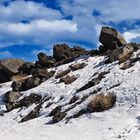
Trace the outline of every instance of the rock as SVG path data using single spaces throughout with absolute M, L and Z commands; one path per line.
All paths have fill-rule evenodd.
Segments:
M 63 106 L 58 106 L 56 107 L 50 112 L 49 116 L 53 116 L 57 113 L 61 111 L 62 107 Z
M 34 69 L 35 68 L 35 64 L 34 63 L 26 62 L 21 66 L 20 66 L 18 70 L 19 70 L 19 73 L 24 74 L 30 75 L 33 68 Z
M 7 103 L 6 105 L 7 111 L 10 111 L 14 109 L 24 107 L 22 106 L 27 107 L 28 107 L 34 103 L 35 104 L 40 103 L 42 99 L 42 96 L 35 94 L 31 93 L 33 94 L 31 94 L 28 96 L 26 96 L 23 98 L 14 103 Z
M 58 82 L 64 82 L 66 84 L 70 84 L 76 80 L 78 78 L 73 75 L 71 76 L 68 75 L 59 79 L 61 80 Z
M 39 115 L 40 110 L 40 106 L 35 107 L 31 112 L 30 110 L 30 113 L 26 115 L 26 116 L 22 118 L 20 122 L 25 122 L 38 117 Z
M 96 78 L 94 78 L 82 87 L 81 88 L 76 91 L 78 92 L 83 91 L 96 85 L 100 83 L 100 82 L 105 76 L 105 75 L 109 73 L 110 72 L 102 72 L 99 74 L 98 75 Z
M 107 110 L 113 107 L 116 102 L 116 95 L 113 94 L 113 93 L 109 93 L 106 95 L 100 94 L 93 96 L 92 100 L 90 102 L 87 107 L 87 111 L 92 112 L 100 112 L 106 110 Z
M 103 54 L 107 52 L 108 50 L 109 49 L 105 46 L 101 45 L 99 47 L 99 54 Z
M 78 57 L 82 55 L 86 55 L 90 53 L 87 51 L 85 51 L 87 50 L 78 46 L 73 46 L 75 47 L 71 48 L 71 51 L 74 53 L 75 57 Z
M 21 98 L 21 93 L 19 92 L 9 91 L 5 93 L 4 96 L 6 102 L 8 103 L 12 103 L 16 102 L 16 101 L 20 96 Z
M 2 83 L 10 81 L 10 77 L 9 77 L 5 74 L 4 73 L 1 69 L 0 72 L 0 83 Z
M 39 85 L 40 83 L 40 79 L 36 77 L 28 77 L 28 78 L 17 81 L 14 81 L 11 86 L 14 92 L 15 91 L 25 91 L 35 87 Z
M 55 62 L 55 60 L 51 57 L 48 56 L 42 52 L 38 54 L 38 60 L 40 60 L 36 62 L 37 67 L 39 64 L 40 66 L 49 68 L 53 66 L 54 66 Z
M 64 112 L 58 112 L 54 115 L 53 119 L 53 123 L 57 123 L 64 119 L 67 114 Z
M 55 78 L 57 79 L 65 76 L 72 70 L 70 69 L 66 69 L 68 70 L 65 70 L 56 74 Z
M 100 35 L 99 40 L 102 44 L 106 48 L 110 50 L 112 50 L 116 49 L 116 48 L 126 44 L 127 43 L 123 37 L 121 36 L 119 32 L 116 32 L 118 31 L 110 27 L 102 27 Z
M 3 80 L 1 76 L 0 80 L 1 78 L 0 84 L 1 82 L 5 82 L 10 81 L 10 79 L 14 74 L 18 73 L 18 68 L 24 63 L 25 63 L 23 60 L 19 59 L 7 59 L 3 60 L 0 60 L 0 73 L 4 74 L 3 75 Z
M 40 95 L 38 95 L 33 93 L 28 96 L 26 96 L 17 103 L 19 106 L 23 106 L 27 107 L 33 104 L 33 103 L 37 104 L 38 103 L 42 100 L 42 96 Z
M 58 44 L 54 46 L 53 51 L 53 58 L 57 60 L 57 61 L 68 60 L 75 58 L 74 57 L 74 56 L 71 50 L 67 44 Z
M 91 56 L 95 56 L 100 54 L 98 50 L 96 49 L 97 50 L 93 50 L 89 51 L 89 53 Z
M 118 48 L 114 50 L 111 52 L 110 51 L 108 62 L 112 62 L 118 60 L 120 61 L 118 62 L 122 62 L 120 63 L 124 62 L 130 58 L 134 50 L 133 44 L 129 43 L 130 44 L 127 44 L 123 46 L 120 48 Z
M 72 104 L 76 102 L 79 98 L 77 96 L 73 96 L 70 101 L 69 104 Z
M 33 77 L 37 77 L 41 79 L 42 77 L 46 77 L 48 73 L 48 70 L 45 68 L 40 68 L 36 69 L 33 69 L 31 73 L 33 76 Z
M 84 63 L 80 63 L 78 64 L 74 64 L 69 66 L 69 68 L 70 68 L 74 71 L 79 70 L 77 69 L 82 69 L 87 65 Z

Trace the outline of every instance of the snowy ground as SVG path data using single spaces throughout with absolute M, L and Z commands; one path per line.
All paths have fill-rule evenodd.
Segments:
M 124 70 L 120 69 L 121 65 L 117 64 L 117 62 L 110 64 L 105 65 L 103 63 L 105 59 L 104 57 L 91 57 L 84 60 L 83 58 L 71 63 L 77 63 L 84 62 L 88 64 L 84 69 L 75 71 L 70 73 L 75 75 L 79 78 L 76 81 L 69 85 L 62 83 L 57 84 L 58 81 L 54 77 L 43 83 L 39 86 L 33 89 L 23 92 L 24 96 L 34 93 L 40 94 L 43 96 L 51 96 L 54 98 L 50 101 L 54 103 L 48 109 L 42 108 L 41 115 L 40 117 L 24 123 L 18 123 L 22 116 L 26 115 L 34 106 L 33 104 L 31 107 L 22 109 L 23 110 L 16 109 L 0 117 L 0 140 L 64 140 L 114 140 L 118 139 L 123 140 L 140 140 L 140 63 L 136 62 L 134 66 L 128 69 Z M 100 87 L 102 88 L 101 92 L 106 93 L 106 91 L 113 91 L 117 96 L 117 102 L 114 108 L 104 112 L 98 113 L 86 114 L 76 119 L 71 119 L 68 123 L 64 120 L 56 124 L 46 124 L 52 119 L 46 115 L 54 108 L 59 105 L 63 105 L 67 103 L 71 98 L 74 95 L 81 97 Z M 100 73 L 103 71 L 109 71 L 110 71 L 100 83 L 100 84 L 84 91 L 77 93 L 74 91 L 87 83 L 96 72 Z M 0 88 L 0 104 L 1 110 L 4 110 L 5 108 L 2 97 L 5 92 L 10 90 L 10 83 L 2 84 L 2 88 Z M 76 107 L 68 112 L 67 116 L 70 116 L 76 112 L 77 112 L 87 104 L 90 97 L 86 101 Z M 57 72 L 67 69 L 70 64 L 64 65 L 56 68 Z M 119 86 L 114 87 L 112 86 L 119 84 Z M 70 105 L 65 105 L 65 109 Z M 59 100 L 63 96 L 63 100 Z

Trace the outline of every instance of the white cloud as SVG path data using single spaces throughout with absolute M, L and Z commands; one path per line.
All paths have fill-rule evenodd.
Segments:
M 4 5 L 0 5 L 0 21 L 4 21 L 17 22 L 24 20 L 40 19 L 44 18 L 43 19 L 49 20 L 58 19 L 62 18 L 62 15 L 60 11 L 45 7 L 44 5 L 40 3 L 36 3 L 32 1 L 25 2 L 24 0 L 19 0 L 11 2 L 8 6 L 5 7 Z
M 0 15 L 1 13 L 0 20 L 0 47 L 4 47 L 8 44 L 35 44 L 45 46 L 50 48 L 50 45 L 57 43 L 64 42 L 80 44 L 85 43 L 84 45 L 89 43 L 90 47 L 95 44 L 99 45 L 98 44 L 98 38 L 100 31 L 102 24 L 108 25 L 109 22 L 115 22 L 115 23 L 126 20 L 130 25 L 135 20 L 140 18 L 139 9 L 140 1 L 138 0 L 133 1 L 129 0 L 110 0 L 106 1 L 102 0 L 66 0 L 68 1 L 60 0 L 56 0 L 60 3 L 61 11 L 53 9 L 47 7 L 41 3 L 36 3 L 32 1 L 17 0 L 19 1 L 14 1 L 10 3 L 10 5 L 6 7 L 0 4 Z M 131 40 L 133 37 L 136 38 L 139 36 L 138 32 L 136 33 L 128 31 L 126 27 L 126 33 L 123 35 L 128 39 L 126 40 Z M 63 18 L 70 15 L 73 17 L 72 21 L 68 20 L 64 20 Z M 98 17 L 93 15 L 94 10 L 100 13 Z M 25 24 L 23 23 L 19 22 L 25 20 L 30 22 Z
M 132 42 L 130 41 L 137 39 L 135 38 L 140 38 L 140 30 L 134 30 L 125 32 L 124 33 L 123 35 L 127 42 Z
M 41 20 L 36 20 L 32 21 L 32 22 L 28 24 L 21 23 L 17 23 L 1 22 L 0 25 L 0 32 L 10 33 L 14 35 L 14 34 L 17 35 L 23 35 L 27 34 L 25 35 L 31 34 L 35 32 L 39 32 L 37 33 L 44 32 L 55 32 L 53 33 L 59 32 L 63 32 L 67 31 L 72 32 L 76 32 L 77 30 L 77 24 L 72 22 L 73 21 L 61 20 L 55 20 L 51 21 Z
M 9 58 L 13 57 L 13 54 L 11 52 L 7 51 L 4 51 L 0 52 L 0 54 L 1 58 L 5 59 L 3 58 Z

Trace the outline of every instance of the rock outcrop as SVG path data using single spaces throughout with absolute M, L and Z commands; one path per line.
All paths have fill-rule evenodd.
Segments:
M 127 42 L 125 40 L 117 30 L 110 27 L 102 27 L 99 39 L 100 43 L 101 42 L 104 47 L 104 49 L 102 46 L 100 47 L 101 51 L 103 48 L 105 51 L 105 49 L 108 50 L 113 50 L 119 47 L 121 47 L 121 46 L 126 44 Z M 102 49 L 101 48 L 102 47 Z
M 4 60 L 0 60 L 0 75 L 4 75 L 0 78 L 0 83 L 10 81 L 11 77 L 17 73 L 18 73 L 18 70 L 21 65 L 23 65 L 23 63 L 25 63 L 23 60 L 19 59 L 6 59 Z

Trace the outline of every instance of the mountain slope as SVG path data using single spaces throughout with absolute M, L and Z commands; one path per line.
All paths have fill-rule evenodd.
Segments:
M 85 56 L 78 59 L 70 63 L 53 68 L 49 68 L 56 71 L 56 73 L 53 77 L 48 80 L 37 87 L 23 92 L 19 100 L 23 99 L 26 95 L 27 97 L 31 94 L 41 95 L 43 100 L 39 113 L 36 118 L 23 123 L 19 123 L 22 119 L 30 113 L 39 103 L 34 103 L 26 107 L 21 107 L 13 110 L 4 114 L 4 116 L 0 116 L 0 138 L 6 140 L 26 139 L 27 140 L 46 140 L 44 139 L 59 140 L 86 140 L 86 139 L 90 140 L 94 139 L 103 140 L 110 139 L 108 140 L 123 139 L 131 140 L 133 139 L 138 140 L 140 136 L 140 79 L 140 65 L 139 61 L 135 62 L 133 66 L 129 68 L 124 70 L 120 69 L 123 65 L 118 63 L 118 61 L 112 62 L 114 63 L 105 64 L 106 56 L 97 56 L 93 57 Z M 96 94 L 102 93 L 106 95 L 109 92 L 113 93 L 117 96 L 117 100 L 115 105 L 112 109 L 101 112 L 93 112 L 95 113 L 84 112 L 76 117 L 75 118 L 75 114 L 86 108 L 91 99 Z M 61 80 L 55 78 L 56 74 L 64 70 L 68 69 L 71 64 L 83 63 L 83 62 L 87 65 L 82 69 L 70 72 L 69 75 L 74 75 L 78 78 L 75 81 L 67 85 L 58 81 Z M 49 115 L 52 111 L 52 110 L 60 106 L 62 112 L 67 111 L 64 117 L 59 123 L 52 124 L 53 117 Z M 5 92 L 11 90 L 11 82 L 7 83 L 1 84 L 0 93 L 1 112 L 5 112 L 5 104 L 3 100 L 3 96 Z M 100 82 L 93 86 L 86 88 L 82 91 L 78 90 L 85 85 L 90 81 L 97 78 L 99 74 L 103 74 Z M 73 97 L 77 97 L 77 100 L 71 104 L 70 102 Z M 133 54 L 134 58 L 139 52 L 139 50 Z

